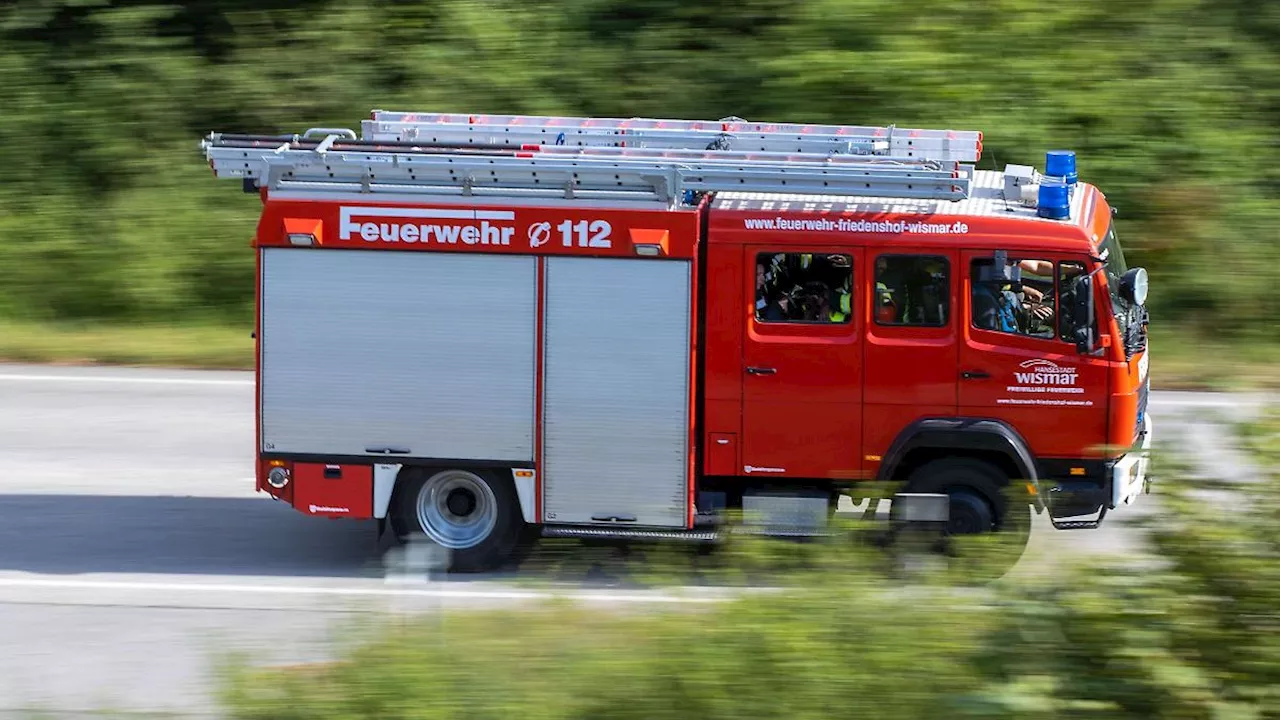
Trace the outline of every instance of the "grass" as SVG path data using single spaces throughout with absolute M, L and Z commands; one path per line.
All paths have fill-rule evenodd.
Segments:
M 0 361 L 79 365 L 91 364 L 212 369 L 251 369 L 253 365 L 253 341 L 250 328 L 207 326 L 132 325 L 128 326 L 66 325 L 0 320 Z
M 1271 390 L 1280 389 L 1280 345 L 1262 342 L 1257 343 L 1204 337 L 1186 330 L 1153 330 L 1151 341 L 1152 362 L 1150 367 L 1153 389 L 1212 390 L 1216 391 Z
M 212 369 L 253 369 L 253 342 L 249 328 L 202 325 L 128 325 L 68 325 L 0 320 L 0 361 L 64 364 L 93 364 Z M 1155 389 L 1215 390 L 1280 389 L 1280 345 L 1205 338 L 1184 330 L 1155 330 L 1152 341 L 1153 362 L 1151 370 Z

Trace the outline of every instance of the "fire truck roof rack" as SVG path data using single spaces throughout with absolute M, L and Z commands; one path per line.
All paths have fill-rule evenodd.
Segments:
M 756 123 L 733 117 L 713 120 L 640 119 L 505 115 L 482 115 L 374 110 L 370 119 L 362 122 L 362 138 L 374 140 L 403 140 L 439 143 L 472 143 L 517 146 L 535 144 L 690 149 L 724 149 L 757 152 L 808 152 L 877 155 L 930 160 L 977 163 L 981 156 L 983 136 L 982 132 L 796 123 Z
M 274 190 L 331 191 L 468 196 L 559 197 L 660 202 L 672 207 L 695 200 L 694 193 L 722 191 L 772 192 L 958 200 L 968 197 L 973 170 L 956 160 L 944 161 L 884 156 L 765 151 L 753 152 L 720 149 L 583 147 L 464 142 L 423 142 L 388 139 L 358 139 L 352 130 L 315 128 L 299 136 L 211 134 L 200 144 L 217 177 L 241 177 L 249 184 Z

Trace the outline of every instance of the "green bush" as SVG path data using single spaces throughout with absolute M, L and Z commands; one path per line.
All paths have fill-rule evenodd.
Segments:
M 1068 564 L 976 587 L 925 574 L 909 581 L 894 576 L 876 552 L 838 540 L 845 548 L 775 543 L 733 545 L 731 565 L 774 569 L 773 586 L 726 602 L 658 612 L 591 611 L 557 602 L 514 611 L 449 613 L 407 620 L 372 618 L 363 630 L 369 634 L 342 651 L 333 663 L 289 669 L 240 669 L 227 682 L 226 703 L 237 718 L 673 718 L 741 719 L 861 717 L 1106 718 L 1269 718 L 1280 712 L 1280 474 L 1280 414 L 1249 429 L 1254 464 L 1264 472 L 1257 482 L 1229 489 L 1231 513 L 1204 506 L 1195 494 L 1208 486 L 1185 475 L 1160 475 L 1160 511 L 1150 518 L 1151 555 L 1134 562 Z

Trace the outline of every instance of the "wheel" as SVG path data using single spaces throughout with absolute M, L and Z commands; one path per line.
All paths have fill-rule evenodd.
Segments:
M 1013 492 L 1008 478 L 996 465 L 973 458 L 945 458 L 926 463 L 911 473 L 907 480 L 907 492 L 944 493 L 950 497 L 947 535 L 969 549 L 975 560 L 989 564 L 985 571 L 998 576 L 1008 571 L 1021 557 L 1029 540 L 1033 513 L 1028 499 Z
M 961 535 L 978 534 L 995 529 L 995 517 L 991 506 L 973 490 L 963 487 L 954 487 L 947 490 L 950 500 L 948 522 L 948 533 L 952 535 Z
M 434 472 L 412 468 L 397 491 L 393 521 L 397 533 L 408 542 L 425 540 L 444 550 L 448 557 L 447 568 L 450 572 L 478 572 L 498 568 L 509 558 L 520 540 L 524 524 L 516 494 L 510 480 L 495 473 L 451 469 Z
M 907 492 L 930 493 L 944 493 L 950 496 L 948 533 L 955 535 L 978 534 L 1008 529 L 1021 524 L 1022 508 L 1025 504 L 1028 520 L 1030 515 L 1029 503 L 1021 501 L 1011 503 L 1008 496 L 1009 478 L 997 467 L 991 463 L 973 458 L 944 458 L 926 463 L 913 471 L 907 479 Z

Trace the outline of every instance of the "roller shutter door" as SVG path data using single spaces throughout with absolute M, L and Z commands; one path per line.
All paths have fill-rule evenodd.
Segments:
M 593 518 L 612 514 L 635 518 L 626 524 L 683 528 L 687 518 L 689 458 L 690 294 L 690 263 L 674 261 L 558 257 L 547 259 L 545 300 L 544 449 L 543 470 L 546 520 L 552 523 L 593 523 Z
M 262 261 L 262 449 L 273 452 L 364 456 L 372 448 L 387 447 L 408 450 L 406 457 L 531 462 L 534 439 L 535 260 L 527 257 L 368 250 L 264 249 Z

